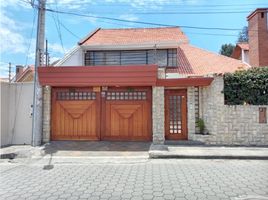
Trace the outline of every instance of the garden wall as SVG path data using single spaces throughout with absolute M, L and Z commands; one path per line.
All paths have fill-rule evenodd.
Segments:
M 204 142 L 208 144 L 233 145 L 268 145 L 268 123 L 259 123 L 259 107 L 266 107 L 266 113 L 268 109 L 268 105 L 264 105 L 260 106 L 256 105 L 224 105 L 224 94 L 222 93 L 224 86 L 223 76 L 217 76 L 209 87 L 200 88 L 200 116 L 204 121 L 209 135 L 205 135 L 195 134 L 191 130 L 189 133 L 189 139 L 200 141 Z M 190 109 L 188 112 L 192 112 Z

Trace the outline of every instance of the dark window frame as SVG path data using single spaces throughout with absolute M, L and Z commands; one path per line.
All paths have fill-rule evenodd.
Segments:
M 117 52 L 119 53 L 118 62 L 121 67 L 122 63 L 122 52 L 141 51 L 141 52 L 144 51 L 145 53 L 145 57 L 144 64 L 157 64 L 160 66 L 158 63 L 149 63 L 149 51 L 151 51 L 155 49 L 150 49 L 148 50 L 124 50 L 108 51 L 110 50 L 104 51 L 89 51 L 89 50 L 84 52 L 84 65 L 87 66 L 102 66 L 97 64 L 96 63 L 96 59 L 93 59 L 96 57 L 96 53 L 99 52 L 105 53 L 104 54 L 104 56 L 103 61 L 98 61 L 103 63 L 105 63 L 101 65 L 108 65 L 106 66 L 113 65 L 118 65 L 116 64 L 108 64 L 106 63 L 110 60 L 107 58 L 106 59 L 107 53 L 113 52 Z M 164 50 L 166 51 L 166 65 L 161 65 L 161 67 L 177 67 L 178 63 L 177 62 L 177 50 L 176 48 L 172 48 L 172 49 L 158 49 L 155 51 L 159 50 L 163 51 Z M 135 62 L 136 57 L 135 59 L 135 57 L 128 60 L 131 62 L 131 59 Z M 152 62 L 157 62 L 157 59 L 153 59 L 154 61 Z

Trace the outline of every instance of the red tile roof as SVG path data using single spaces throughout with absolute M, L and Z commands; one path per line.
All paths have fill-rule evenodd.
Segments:
M 245 50 L 249 50 L 249 44 L 247 43 L 239 43 L 236 45 L 240 47 L 240 48 Z
M 180 28 L 176 27 L 167 27 L 163 28 L 141 28 L 119 29 L 98 29 L 92 33 L 79 43 L 81 45 L 121 45 L 142 44 L 152 43 L 177 42 L 184 42 L 188 43 L 188 39 L 186 35 L 182 32 Z
M 23 82 L 23 80 L 24 80 L 26 76 L 33 75 L 34 73 L 34 66 L 30 65 L 32 66 L 28 66 L 28 67 L 24 69 L 22 73 L 17 76 L 19 77 L 16 77 L 16 82 Z
M 183 44 L 179 46 L 178 51 L 178 67 L 174 69 L 167 69 L 167 72 L 173 72 L 181 74 L 192 75 L 196 75 L 219 74 L 229 72 L 233 72 L 237 70 L 246 69 L 250 68 L 249 67 L 248 65 L 238 60 L 221 55 L 214 53 L 210 52 L 206 50 L 195 47 L 189 44 Z
M 249 51 L 249 44 L 247 43 L 237 43 L 233 51 L 231 56 L 229 56 L 236 59 L 240 59 L 241 60 L 242 49 L 248 51 Z

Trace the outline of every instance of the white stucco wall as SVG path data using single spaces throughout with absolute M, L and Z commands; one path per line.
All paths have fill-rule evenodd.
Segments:
M 57 66 L 82 66 L 84 65 L 83 60 L 83 51 L 81 47 L 77 46 L 75 47 L 69 52 L 64 56 L 60 62 L 55 65 Z
M 249 64 L 249 51 L 247 50 L 242 50 L 242 61 L 248 64 Z
M 13 144 L 31 144 L 32 126 L 32 118 L 31 114 L 32 110 L 31 106 L 33 101 L 33 83 L 12 83 L 10 84 L 5 82 L 1 82 L 0 85 L 1 107 L 1 138 L 0 145 L 3 146 Z

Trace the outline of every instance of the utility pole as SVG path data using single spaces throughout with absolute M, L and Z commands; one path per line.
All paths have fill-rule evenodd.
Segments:
M 33 113 L 32 134 L 32 146 L 37 146 L 41 145 L 42 137 L 42 115 L 43 111 L 42 106 L 42 98 L 43 94 L 42 87 L 39 83 L 38 72 L 38 67 L 40 67 L 44 66 L 44 50 L 45 28 L 45 8 L 46 0 L 39 0 L 38 3 L 38 19 L 37 28 L 36 49 L 35 65 L 34 84 L 34 88 L 33 109 Z
M 11 62 L 9 62 L 9 83 L 11 83 Z

